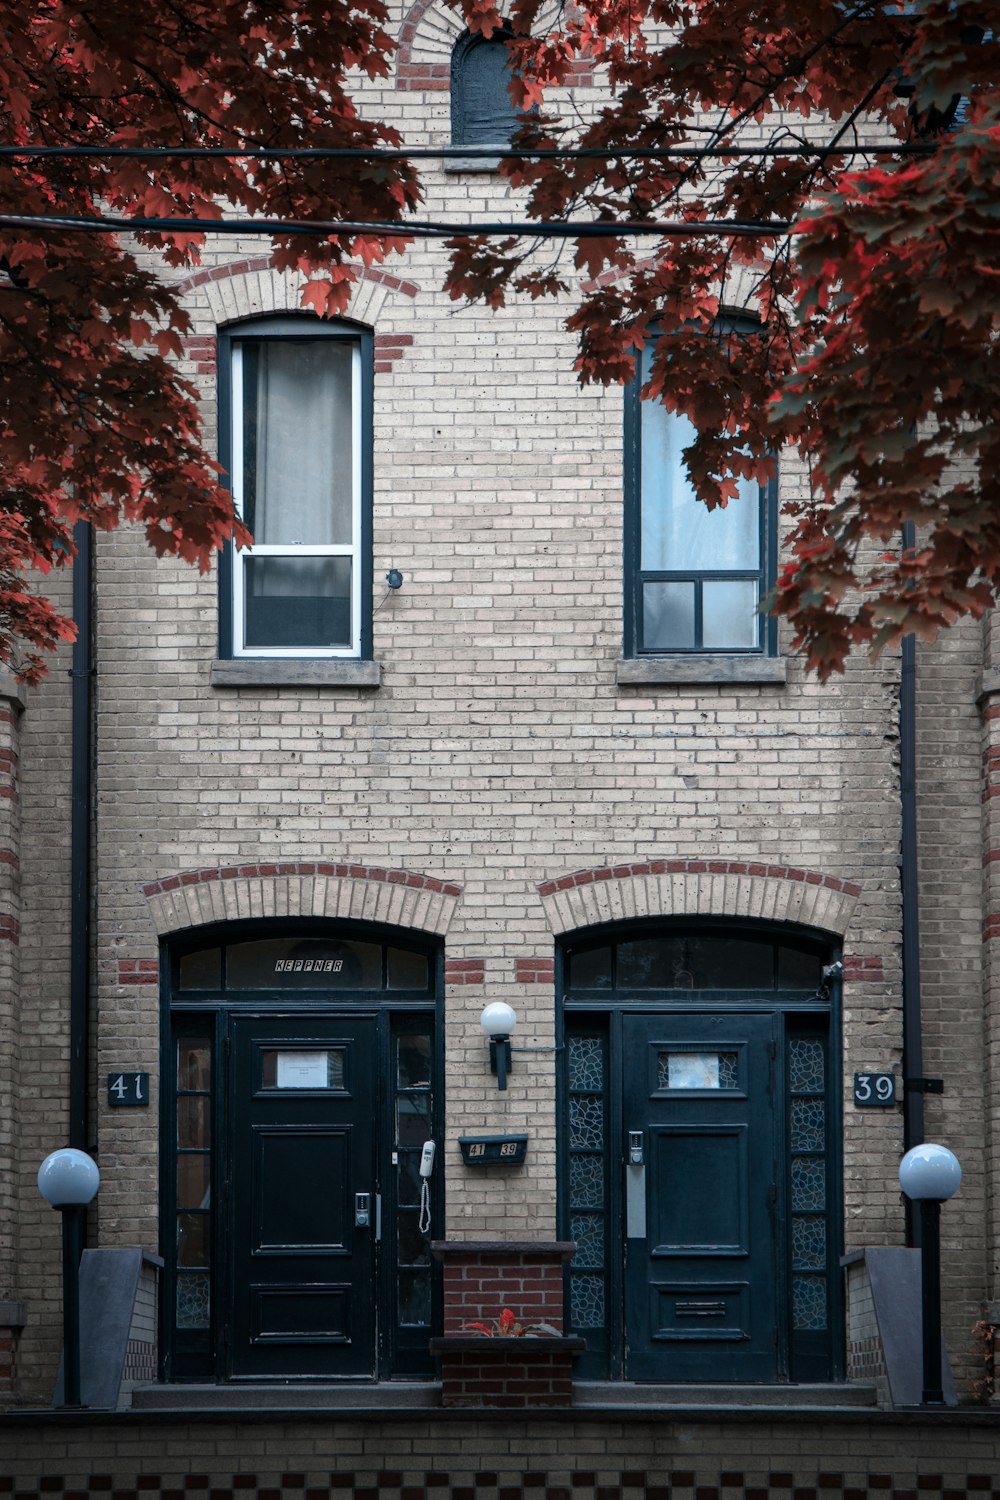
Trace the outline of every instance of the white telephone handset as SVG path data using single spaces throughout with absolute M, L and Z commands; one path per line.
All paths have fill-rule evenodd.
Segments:
M 426 1234 L 430 1231 L 431 1223 L 430 1188 L 429 1180 L 432 1175 L 436 1149 L 434 1140 L 427 1140 L 423 1146 L 419 1166 L 419 1174 L 421 1181 L 419 1226 L 420 1232 Z

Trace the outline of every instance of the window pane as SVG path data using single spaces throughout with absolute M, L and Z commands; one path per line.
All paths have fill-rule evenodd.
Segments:
M 644 571 L 724 571 L 759 567 L 759 522 L 760 490 L 757 480 L 738 480 L 739 494 L 728 506 L 710 511 L 698 498 L 685 469 L 682 453 L 695 439 L 696 429 L 687 417 L 671 412 L 657 401 L 641 402 L 641 543 L 640 568 Z M 647 379 L 652 351 L 647 349 L 643 358 L 643 379 Z
M 179 1039 L 177 1043 L 177 1089 L 184 1091 L 208 1091 L 211 1085 L 211 1049 L 208 1041 L 199 1039 L 195 1040 Z
M 210 1157 L 207 1153 L 183 1154 L 177 1157 L 177 1204 L 180 1209 L 203 1209 L 209 1207 L 210 1197 Z
M 390 989 L 412 989 L 424 991 L 428 988 L 428 961 L 426 955 L 402 949 L 390 947 L 387 951 L 387 984 Z
M 221 982 L 220 949 L 214 948 L 184 955 L 180 960 L 179 973 L 179 988 L 183 990 L 208 988 L 219 989 Z
M 611 987 L 611 947 L 604 947 L 575 952 L 570 955 L 569 962 L 570 983 L 572 987 L 586 989 Z
M 821 977 L 821 958 L 815 954 L 783 946 L 778 949 L 778 966 L 779 986 L 793 988 L 815 988 L 819 985 Z
M 429 1088 L 431 1073 L 431 1037 L 425 1034 L 405 1034 L 397 1037 L 397 1085 L 401 1088 Z
M 647 583 L 643 585 L 643 646 L 646 650 L 691 648 L 695 643 L 694 611 L 695 607 L 695 588 L 693 583 L 681 582 L 677 583 Z
M 759 641 L 758 580 L 706 580 L 703 585 L 703 645 L 707 648 L 755 647 Z
M 244 558 L 245 580 L 244 640 L 247 647 L 285 647 L 318 648 L 349 647 L 352 643 L 351 600 L 352 559 L 345 557 L 250 557 Z
M 257 544 L 351 545 L 353 537 L 353 503 L 354 483 L 352 389 L 353 343 L 329 339 L 304 341 L 291 339 L 243 343 L 244 423 L 243 513 Z
M 227 988 L 269 989 L 308 988 L 324 990 L 382 989 L 382 950 L 381 945 L 334 939 L 290 939 L 268 939 L 232 945 L 226 951 Z

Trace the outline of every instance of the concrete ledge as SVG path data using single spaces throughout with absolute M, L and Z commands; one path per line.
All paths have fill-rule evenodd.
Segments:
M 27 1321 L 24 1302 L 8 1299 L 0 1299 L 0 1327 L 10 1329 L 19 1329 L 24 1327 Z
M 575 1241 L 466 1241 L 454 1239 L 432 1241 L 431 1250 L 435 1259 L 443 1259 L 454 1256 L 473 1256 L 477 1258 L 524 1256 L 569 1260 L 575 1255 L 577 1247 Z
M 576 1354 L 586 1350 L 586 1342 L 582 1337 L 568 1336 L 537 1336 L 529 1334 L 513 1337 L 467 1334 L 431 1338 L 429 1346 L 434 1355 L 468 1355 L 472 1358 L 526 1360 L 536 1355 L 561 1354 Z
M 616 683 L 620 686 L 758 684 L 784 684 L 787 680 L 787 657 L 726 656 L 678 657 L 648 657 L 619 660 L 616 665 Z
M 240 658 L 236 659 L 217 659 L 211 664 L 210 685 L 216 688 L 235 687 L 379 688 L 381 681 L 381 662 L 368 660 L 326 660 Z
M 0 698 L 8 700 L 18 709 L 23 710 L 26 705 L 26 689 L 25 684 L 18 682 L 15 673 L 7 667 L 1 667 L 0 672 Z

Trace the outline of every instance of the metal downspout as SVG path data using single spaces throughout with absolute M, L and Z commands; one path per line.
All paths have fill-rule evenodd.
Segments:
M 72 654 L 71 683 L 71 839 L 69 1134 L 69 1145 L 83 1151 L 88 1149 L 89 1111 L 90 936 L 93 719 L 92 710 L 93 645 L 92 640 L 92 526 L 80 520 L 73 526 L 76 555 L 73 565 L 73 617 L 78 631 Z
M 919 927 L 916 785 L 916 641 L 912 633 L 902 640 L 899 720 L 901 824 L 900 869 L 902 916 L 904 1151 L 924 1141 L 924 1106 L 922 1093 L 909 1082 L 923 1078 Z M 919 1227 L 907 1198 L 907 1243 L 919 1244 Z M 915 544 L 914 523 L 905 523 L 902 534 L 903 549 L 910 550 Z

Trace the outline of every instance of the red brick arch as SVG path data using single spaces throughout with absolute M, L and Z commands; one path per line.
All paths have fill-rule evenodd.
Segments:
M 318 860 L 301 860 L 208 867 L 174 874 L 141 886 L 158 936 L 212 923 L 259 917 L 323 917 L 376 922 L 444 935 L 463 887 L 434 876 L 402 869 Z
M 846 931 L 862 888 L 858 884 L 823 872 L 786 865 L 741 860 L 678 858 L 654 858 L 560 874 L 538 884 L 538 891 L 552 932 L 557 935 L 580 928 L 633 918 L 679 916 L 719 916 L 795 922 L 842 936 Z

